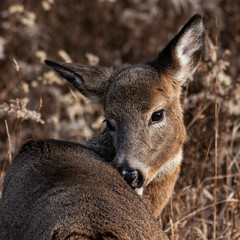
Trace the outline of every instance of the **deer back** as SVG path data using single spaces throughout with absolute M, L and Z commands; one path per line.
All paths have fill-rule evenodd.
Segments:
M 143 202 L 135 192 L 126 183 L 116 170 L 104 163 L 101 157 L 93 152 L 78 144 L 53 140 L 48 140 L 44 141 L 30 141 L 24 144 L 14 161 L 5 179 L 2 197 L 0 201 L 0 239 L 76 239 L 121 239 L 125 240 L 136 239 L 167 239 L 160 229 L 159 225 Z

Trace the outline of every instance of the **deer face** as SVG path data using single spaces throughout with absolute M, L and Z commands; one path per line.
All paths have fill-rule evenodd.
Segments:
M 173 81 L 163 74 L 159 73 L 154 67 L 152 63 L 148 63 L 144 65 L 137 65 L 130 68 L 122 69 L 115 75 L 108 89 L 104 102 L 106 119 L 110 134 L 114 140 L 116 155 L 115 161 L 120 172 L 128 183 L 134 188 L 140 188 L 146 185 L 156 176 L 167 161 L 181 155 L 181 150 L 185 136 L 185 129 L 182 120 L 182 113 L 179 101 L 180 91 L 180 84 Z
M 204 41 L 204 27 L 200 16 L 195 14 L 176 36 L 159 54 L 157 58 L 149 62 L 124 68 L 113 70 L 107 68 L 88 66 L 72 63 L 65 63 L 61 64 L 48 61 L 46 63 L 66 79 L 83 94 L 89 97 L 92 97 L 103 104 L 105 112 L 107 127 L 110 135 L 113 139 L 116 155 L 114 161 L 126 181 L 141 194 L 144 186 L 147 186 L 151 181 L 168 173 L 174 167 L 181 163 L 182 153 L 182 147 L 185 137 L 185 130 L 182 118 L 182 110 L 180 104 L 181 84 L 195 72 L 202 53 Z

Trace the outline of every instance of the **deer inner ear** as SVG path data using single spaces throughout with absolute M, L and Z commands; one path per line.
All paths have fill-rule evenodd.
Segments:
M 58 73 L 62 77 L 71 83 L 73 87 L 74 87 L 85 96 L 95 100 L 95 102 L 97 98 L 100 101 L 104 94 L 107 88 L 113 70 L 108 68 L 100 67 L 85 65 L 74 63 L 59 63 L 47 60 L 46 59 L 45 63 Z

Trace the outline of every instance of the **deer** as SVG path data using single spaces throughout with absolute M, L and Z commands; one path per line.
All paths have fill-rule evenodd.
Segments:
M 106 129 L 98 136 L 88 141 L 81 143 L 85 146 L 101 155 L 104 161 L 109 163 L 118 170 L 128 184 L 140 195 L 150 208 L 154 216 L 158 219 L 173 192 L 175 184 L 179 176 L 183 153 L 183 145 L 186 136 L 181 103 L 181 95 L 182 87 L 186 80 L 192 77 L 197 68 L 203 52 L 205 39 L 205 30 L 202 17 L 196 14 L 186 23 L 180 31 L 154 59 L 146 62 L 116 69 L 104 67 L 89 66 L 73 63 L 58 63 L 47 60 L 47 64 L 81 93 L 95 102 L 102 104 L 105 114 Z
M 51 139 L 35 141 L 31 140 L 23 145 L 5 178 L 0 206 L 0 231 L 11 239 L 31 239 L 34 233 L 37 233 L 37 239 L 43 239 L 50 234 L 52 239 L 167 239 L 156 221 L 172 194 L 177 180 L 179 176 L 183 153 L 183 146 L 186 135 L 180 98 L 183 84 L 193 75 L 197 68 L 204 48 L 205 30 L 201 16 L 196 14 L 186 23 L 180 31 L 154 59 L 143 63 L 130 65 L 115 69 L 106 67 L 84 65 L 76 63 L 62 63 L 46 60 L 45 63 L 71 84 L 81 93 L 93 101 L 101 104 L 104 110 L 106 127 L 98 136 L 81 143 L 64 142 Z
M 5 178 L 3 192 L 0 202 L 0 239 L 5 240 L 17 240 L 22 239 L 29 240 L 33 239 L 42 240 L 74 240 L 79 239 L 84 240 L 109 240 L 113 239 L 126 240 L 138 239 L 141 240 L 166 240 L 168 239 L 161 229 L 158 222 L 153 216 L 149 208 L 128 184 L 124 180 L 117 170 L 103 161 L 99 155 L 88 149 L 76 143 L 47 139 L 49 140 L 30 140 L 22 146 Z

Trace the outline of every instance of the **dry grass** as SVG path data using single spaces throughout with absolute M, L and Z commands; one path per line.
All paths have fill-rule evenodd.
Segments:
M 166 44 L 186 21 L 196 12 L 204 15 L 208 36 L 205 53 L 194 79 L 185 86 L 183 96 L 183 103 L 188 137 L 186 141 L 181 175 L 170 203 L 165 209 L 162 215 L 162 226 L 171 239 L 240 239 L 240 76 L 240 63 L 239 59 L 240 49 L 240 4 L 238 0 L 226 1 L 184 0 L 180 1 L 136 0 L 132 1 L 108 0 L 79 1 L 73 0 L 16 1 L 12 0 L 0 2 L 0 60 L 1 64 L 0 99 L 0 187 L 9 166 L 20 145 L 27 139 L 53 138 L 74 141 L 81 141 L 98 134 L 102 127 L 102 109 L 91 103 L 77 92 L 71 90 L 65 82 L 43 65 L 42 61 L 46 58 L 62 61 L 72 61 L 118 67 L 122 64 L 148 60 L 156 56 L 158 51 Z

